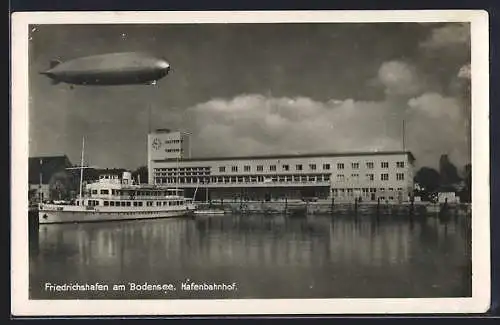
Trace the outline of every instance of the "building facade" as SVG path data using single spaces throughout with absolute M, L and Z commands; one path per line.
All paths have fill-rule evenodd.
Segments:
M 191 157 L 190 146 L 190 137 L 188 133 L 177 131 L 172 131 L 168 129 L 157 129 L 156 131 L 148 134 L 148 170 L 151 170 L 151 161 L 158 160 L 170 160 L 175 161 L 183 159 L 188 159 Z M 152 177 L 152 173 L 149 173 L 148 180 L 150 184 L 155 183 Z
M 411 152 L 401 151 L 385 152 L 333 153 L 320 154 L 206 158 L 188 159 L 149 159 L 149 177 L 151 182 L 157 184 L 166 184 L 184 189 L 187 196 L 194 193 L 196 188 L 197 200 L 260 200 L 301 199 L 307 198 L 334 199 L 339 202 L 352 201 L 356 198 L 365 201 L 374 201 L 381 200 L 405 202 L 413 195 L 414 158 Z

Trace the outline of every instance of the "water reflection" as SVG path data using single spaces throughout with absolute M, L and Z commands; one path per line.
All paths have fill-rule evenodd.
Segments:
M 303 218 L 272 217 L 259 215 L 237 216 L 231 215 L 193 219 L 174 219 L 90 224 L 40 225 L 37 235 L 31 236 L 30 262 L 31 295 L 33 299 L 56 297 L 43 289 L 45 282 L 58 283 L 120 283 L 144 281 L 175 284 L 179 290 L 166 296 L 162 293 L 92 293 L 86 292 L 58 294 L 56 298 L 131 298 L 137 295 L 143 298 L 268 298 L 403 297 L 470 296 L 470 226 L 461 218 L 444 223 L 432 218 L 413 220 L 397 218 L 311 216 Z M 224 293 L 184 292 L 180 289 L 180 283 L 188 278 L 197 281 L 238 283 L 238 290 Z

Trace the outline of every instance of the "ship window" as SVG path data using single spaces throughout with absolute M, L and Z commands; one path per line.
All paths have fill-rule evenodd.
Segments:
M 133 204 L 134 207 L 137 207 L 137 203 L 139 203 L 134 201 Z
M 169 201 L 168 204 L 170 207 L 172 205 L 172 201 Z
M 109 206 L 109 201 L 104 201 L 104 206 Z
M 138 206 L 142 207 L 143 206 L 143 202 L 141 201 L 139 201 L 138 204 Z
M 105 195 L 109 194 L 109 190 L 107 189 L 101 189 L 100 192 L 100 194 Z
M 126 206 L 126 202 L 125 201 L 121 201 L 121 206 Z
M 161 206 L 161 202 L 156 202 L 156 206 Z
M 98 206 L 99 206 L 99 201 L 95 201 L 95 205 Z
M 110 206 L 114 206 L 114 203 L 116 202 L 112 201 L 110 202 Z
M 96 190 L 92 190 L 92 194 L 98 194 L 98 191 Z
M 131 202 L 129 201 L 127 201 L 126 204 L 126 206 L 131 206 Z

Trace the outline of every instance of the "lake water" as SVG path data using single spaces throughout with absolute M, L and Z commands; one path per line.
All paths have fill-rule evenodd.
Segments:
M 471 296 L 470 220 L 465 217 L 452 218 L 445 223 L 436 218 L 321 216 L 290 218 L 279 216 L 247 215 L 226 215 L 187 219 L 168 219 L 80 224 L 42 225 L 30 235 L 30 299 L 117 298 L 157 298 L 168 299 L 191 298 L 338 298 L 459 297 Z

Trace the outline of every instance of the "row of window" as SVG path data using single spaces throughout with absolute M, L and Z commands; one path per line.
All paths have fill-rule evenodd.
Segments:
M 123 190 L 119 190 L 111 189 L 111 195 L 124 196 L 161 196 L 174 195 L 176 194 L 176 190 L 154 191 L 147 191 L 141 190 L 137 191 Z M 90 194 L 95 195 L 99 194 L 102 195 L 109 195 L 110 191 L 109 189 L 102 189 L 98 191 L 97 189 L 93 189 Z M 182 195 L 182 193 L 178 191 L 178 195 Z
M 155 172 L 155 176 L 209 176 L 210 174 L 210 172 L 203 171 L 201 172 L 181 172 L 177 173 L 173 172 Z
M 155 168 L 155 172 L 166 172 L 164 171 L 174 172 L 178 170 L 181 172 L 188 171 L 199 171 L 197 172 L 206 171 L 210 171 L 210 167 L 182 167 L 178 168 Z
M 369 195 L 370 193 L 374 193 L 387 192 L 385 191 L 392 192 L 396 191 L 398 192 L 402 192 L 403 188 L 399 187 L 399 188 L 356 188 L 350 188 L 342 189 L 344 188 L 336 189 L 337 188 L 332 189 L 332 194 L 334 195 L 345 194 L 345 193 L 349 194 L 353 194 L 360 195 L 358 194 Z
M 380 180 L 383 181 L 389 181 L 389 177 L 390 178 L 388 173 L 384 173 L 380 174 Z M 396 173 L 396 179 L 397 181 L 401 181 L 405 180 L 405 174 L 403 173 Z M 374 181 L 375 175 L 373 174 L 366 174 L 366 180 L 369 181 Z M 351 180 L 359 180 L 359 174 L 355 173 L 352 173 L 350 177 Z M 338 174 L 336 177 L 338 182 L 339 181 L 344 181 L 345 179 L 345 175 L 343 174 Z
M 102 201 L 103 206 L 124 207 L 132 207 L 130 206 L 138 207 L 142 207 L 145 202 L 147 207 L 158 206 L 178 206 L 183 204 L 183 201 L 126 201 L 110 201 L 104 200 L 106 201 Z M 87 200 L 87 206 L 99 206 L 100 202 L 96 200 Z M 76 201 L 77 205 L 79 205 L 79 201 Z
M 183 142 L 182 138 L 181 140 L 177 139 L 169 139 L 171 140 L 166 140 L 165 143 L 168 144 L 176 144 L 181 143 Z
M 166 147 L 165 152 L 181 152 L 182 150 L 183 149 L 175 148 L 167 148 Z
M 260 176 L 222 176 L 200 177 L 157 177 L 156 180 L 157 183 L 197 183 L 207 184 L 208 183 L 250 183 L 295 182 L 326 182 L 330 181 L 330 174 L 325 174 L 323 175 L 284 175 L 278 176 L 276 175 L 268 177 Z
M 360 162 L 354 162 L 350 164 L 352 169 L 360 169 Z M 396 168 L 404 168 L 405 164 L 403 160 L 399 162 L 396 162 Z M 290 171 L 291 167 L 287 164 L 281 165 L 282 171 Z M 294 166 L 296 171 L 302 171 L 304 168 L 303 164 L 298 164 Z M 344 163 L 337 163 L 336 166 L 338 170 L 342 170 L 346 168 Z M 256 172 L 264 172 L 264 166 L 262 165 L 256 165 Z M 330 170 L 332 164 L 326 163 L 322 165 L 323 170 Z M 389 169 L 389 162 L 381 162 L 381 168 L 385 169 Z M 366 168 L 371 169 L 375 168 L 373 162 L 366 162 Z M 247 165 L 243 167 L 243 172 L 251 172 L 251 165 Z M 308 164 L 309 170 L 317 170 L 317 164 Z M 269 165 L 269 171 L 273 172 L 278 170 L 276 165 Z M 226 166 L 219 166 L 219 172 L 226 172 Z M 231 172 L 238 172 L 238 166 L 231 166 Z
M 330 182 L 330 174 L 324 174 L 322 175 L 274 175 L 269 177 L 259 176 L 222 176 L 200 177 L 156 177 L 156 183 L 166 183 L 170 184 L 181 183 L 189 183 L 193 184 L 200 183 L 204 184 L 211 183 L 251 183 L 296 182 L 300 182 L 304 183 L 309 182 Z M 379 175 L 381 181 L 389 181 L 391 176 L 387 173 L 383 173 Z M 396 173 L 396 181 L 405 181 L 405 173 Z M 335 177 L 337 182 L 343 182 L 347 179 L 344 174 L 339 174 Z M 359 181 L 359 174 L 353 173 L 350 177 L 350 181 Z M 366 174 L 366 181 L 375 181 L 375 174 Z

